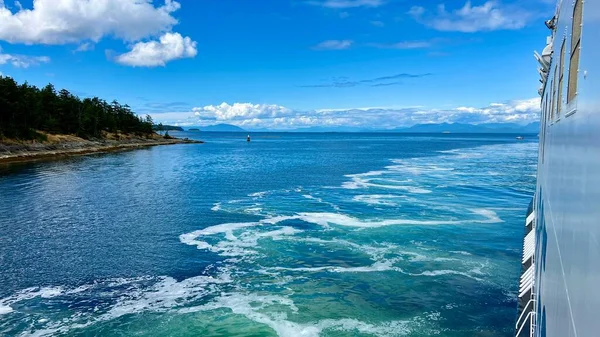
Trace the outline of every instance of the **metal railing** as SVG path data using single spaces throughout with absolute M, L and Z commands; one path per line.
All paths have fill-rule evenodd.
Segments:
M 526 315 L 526 318 L 521 326 L 517 331 L 516 337 L 530 337 L 534 335 L 535 327 L 535 320 L 536 314 L 533 310 Z M 526 327 L 528 327 L 528 330 L 522 330 Z
M 524 321 L 523 323 L 523 318 L 527 317 L 529 315 L 533 312 L 535 304 L 535 300 L 530 298 L 529 302 L 525 305 L 523 310 L 517 321 L 515 328 L 517 331 L 521 331 Z M 516 336 L 519 336 L 518 332 Z M 531 308 L 528 307 L 532 306 L 531 307 Z
M 528 302 L 522 307 L 522 310 L 516 322 L 515 328 L 516 332 L 516 337 L 532 337 L 535 331 L 536 317 L 536 303 L 534 291 L 536 274 L 535 259 L 535 248 L 536 244 L 535 221 L 536 217 L 532 202 L 530 204 L 525 222 L 527 229 L 523 244 L 523 248 L 522 265 L 523 271 L 520 278 L 518 299 L 520 304 L 529 298 Z

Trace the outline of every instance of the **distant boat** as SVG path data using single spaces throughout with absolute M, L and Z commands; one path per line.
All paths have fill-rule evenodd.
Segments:
M 247 142 L 250 142 L 251 140 L 250 135 L 248 135 L 247 138 Z
M 441 133 L 445 134 L 449 134 L 452 132 L 448 131 L 444 131 Z
M 522 140 L 525 138 L 521 136 L 517 136 L 516 139 L 518 140 Z

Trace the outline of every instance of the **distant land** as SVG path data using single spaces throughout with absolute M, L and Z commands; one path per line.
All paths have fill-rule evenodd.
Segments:
M 456 133 L 538 133 L 540 128 L 539 121 L 525 125 L 521 125 L 514 123 L 493 123 L 473 125 L 473 124 L 450 123 L 432 124 L 418 124 L 408 128 L 400 128 L 391 130 L 387 130 L 387 132 L 419 133 L 441 133 L 445 132 Z
M 200 127 L 194 127 L 188 130 L 194 130 L 218 132 L 305 132 L 309 133 L 338 132 L 367 132 L 390 133 L 487 133 L 538 134 L 540 127 L 539 121 L 525 125 L 521 125 L 516 123 L 492 123 L 482 124 L 446 123 L 417 124 L 413 126 L 409 127 L 389 129 L 384 129 L 348 127 L 319 127 L 321 126 L 281 130 L 265 129 L 261 129 L 245 130 L 237 126 L 228 124 L 222 124 Z
M 182 127 L 169 125 L 153 125 L 153 130 L 156 131 L 184 131 L 184 129 Z
M 229 124 L 217 124 L 215 125 L 203 126 L 197 127 L 193 127 L 188 130 L 192 130 L 195 131 L 197 130 L 207 132 L 245 132 L 247 131 L 237 126 Z

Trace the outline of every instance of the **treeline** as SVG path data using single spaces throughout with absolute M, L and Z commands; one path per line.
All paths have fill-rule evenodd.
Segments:
M 182 127 L 169 125 L 164 125 L 161 123 L 157 125 L 154 125 L 153 127 L 154 131 L 184 131 L 184 129 Z
M 122 105 L 115 100 L 110 103 L 97 97 L 81 99 L 64 89 L 57 92 L 51 83 L 41 89 L 26 83 L 18 84 L 13 78 L 0 76 L 0 138 L 34 139 L 41 136 L 35 131 L 43 131 L 55 134 L 74 134 L 84 138 L 102 138 L 102 131 L 112 132 L 133 133 L 140 135 L 153 133 L 153 123 L 150 115 L 143 118 L 137 116 L 128 105 Z

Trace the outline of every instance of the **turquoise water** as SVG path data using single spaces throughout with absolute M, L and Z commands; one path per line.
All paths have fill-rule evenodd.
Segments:
M 127 152 L 72 158 L 58 161 L 0 166 L 0 335 L 15 336 L 480 336 L 509 336 L 513 334 L 524 215 L 534 189 L 537 140 L 516 141 L 513 135 L 280 134 L 254 134 L 252 143 L 245 143 L 245 135 L 181 133 L 189 137 L 202 136 L 206 144 L 164 146 Z

